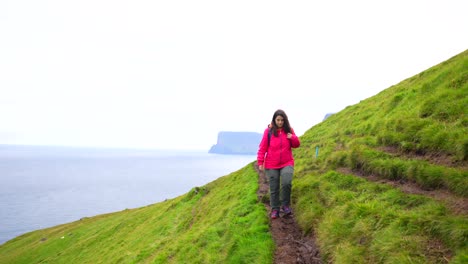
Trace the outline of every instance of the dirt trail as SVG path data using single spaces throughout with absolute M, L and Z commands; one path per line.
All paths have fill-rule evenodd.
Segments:
M 371 181 L 388 184 L 406 193 L 428 196 L 445 204 L 456 214 L 463 215 L 468 215 L 468 198 L 457 195 L 445 189 L 434 189 L 430 190 L 422 187 L 416 183 L 403 179 L 395 181 L 395 180 L 384 179 L 375 175 L 367 175 L 361 171 L 351 170 L 348 168 L 340 168 L 341 172 L 365 178 Z M 468 170 L 468 163 L 465 161 L 454 161 L 453 157 L 444 153 L 430 152 L 426 153 L 404 152 L 395 147 L 385 146 L 378 149 L 393 156 L 407 159 L 424 160 L 430 163 L 446 167 L 456 168 L 462 170 Z
M 360 171 L 352 170 L 348 168 L 338 168 L 337 171 L 344 174 L 354 175 L 358 177 L 364 178 L 370 181 L 380 183 L 387 184 L 404 192 L 404 193 L 411 194 L 423 195 L 432 198 L 445 204 L 454 214 L 461 215 L 468 215 L 468 199 L 464 197 L 457 196 L 447 190 L 439 189 L 430 190 L 426 190 L 417 184 L 412 182 L 400 180 L 398 181 L 381 178 L 377 176 L 373 175 L 367 175 Z
M 294 215 L 286 216 L 281 215 L 279 219 L 270 220 L 270 231 L 275 242 L 276 248 L 274 259 L 275 264 L 303 263 L 312 264 L 323 263 L 320 258 L 319 250 L 315 243 L 315 238 L 313 234 L 305 237 L 295 220 Z M 355 171 L 348 168 L 340 168 L 336 170 L 345 174 L 349 174 L 364 178 L 370 181 L 387 184 L 399 189 L 406 193 L 424 195 L 433 198 L 446 204 L 455 214 L 464 215 L 468 215 L 468 199 L 453 194 L 446 190 L 426 190 L 422 188 L 415 183 L 410 182 L 394 181 L 380 178 L 374 175 L 366 175 L 360 171 Z M 269 188 L 267 179 L 264 172 L 260 172 L 256 163 L 254 163 L 254 167 L 259 176 L 259 189 L 257 193 L 258 199 L 264 204 L 268 213 L 272 210 L 269 203 L 268 194 Z M 438 156 L 425 156 L 416 158 L 423 158 L 433 163 L 453 167 L 466 168 L 466 164 L 455 164 L 446 157 L 440 155 Z M 388 152 L 397 155 L 395 150 L 384 149 Z
M 281 264 L 298 263 L 303 264 L 316 264 L 323 263 L 320 259 L 319 251 L 316 245 L 314 236 L 304 236 L 303 233 L 295 221 L 294 214 L 287 216 L 282 216 L 277 219 L 270 219 L 270 231 L 274 240 L 276 247 L 274 258 L 274 264 Z M 256 163 L 253 165 L 259 176 L 259 189 L 257 193 L 258 198 L 265 206 L 268 213 L 272 210 L 267 197 L 269 189 L 268 182 L 264 172 L 260 172 Z

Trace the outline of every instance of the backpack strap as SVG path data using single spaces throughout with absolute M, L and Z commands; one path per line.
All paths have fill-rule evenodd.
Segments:
M 272 129 L 270 128 L 269 127 L 268 138 L 268 147 L 270 145 L 270 141 L 272 133 Z

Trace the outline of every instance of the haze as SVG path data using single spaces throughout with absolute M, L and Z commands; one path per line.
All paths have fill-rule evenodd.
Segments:
M 164 1 L 4 1 L 0 1 L 0 144 L 18 144 L 208 150 L 214 144 L 219 131 L 242 131 L 263 132 L 278 107 L 285 110 L 296 133 L 300 135 L 323 119 L 327 113 L 337 112 L 464 51 L 468 47 L 467 20 L 468 1 Z

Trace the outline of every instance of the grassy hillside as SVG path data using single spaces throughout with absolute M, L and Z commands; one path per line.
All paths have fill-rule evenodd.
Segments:
M 435 200 L 425 196 L 407 194 L 386 184 L 369 181 L 369 178 L 391 180 L 406 183 L 414 183 L 423 190 L 443 190 L 449 197 L 466 202 L 468 197 L 468 50 L 446 61 L 383 91 L 377 95 L 350 106 L 307 131 L 302 137 L 302 147 L 295 152 L 296 161 L 296 175 L 293 192 L 297 219 L 304 230 L 316 232 L 322 255 L 329 261 L 340 263 L 446 263 L 449 259 L 454 263 L 468 263 L 468 220 L 466 212 L 454 212 L 441 200 Z M 320 155 L 314 157 L 318 146 Z
M 293 204 L 296 219 L 305 233 L 315 232 L 324 262 L 343 263 L 468 263 L 468 219 L 466 210 L 457 210 L 447 201 L 455 199 L 464 203 L 468 197 L 468 50 L 355 105 L 350 106 L 307 131 L 301 138 L 301 148 L 295 150 L 296 164 L 293 186 Z M 269 263 L 273 262 L 274 244 L 268 229 L 268 216 L 261 202 L 257 201 L 257 175 L 250 163 L 243 168 L 204 186 L 195 188 L 186 194 L 171 200 L 141 208 L 83 219 L 79 221 L 25 234 L 0 246 L 0 263 Z M 409 193 L 383 181 L 390 181 L 427 191 L 444 192 L 444 199 Z M 320 154 L 315 156 L 317 146 Z
M 220 178 L 202 187 L 193 188 L 190 192 L 177 198 L 145 207 L 87 218 L 71 223 L 29 233 L 9 241 L 0 247 L 0 263 L 149 263 L 271 263 L 274 250 L 274 245 L 270 234 L 264 206 L 256 201 L 257 180 L 252 164 L 231 174 Z

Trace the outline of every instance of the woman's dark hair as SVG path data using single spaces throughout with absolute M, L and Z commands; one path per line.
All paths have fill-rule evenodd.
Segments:
M 279 116 L 283 117 L 284 121 L 283 129 L 285 133 L 291 133 L 291 127 L 288 118 L 286 114 L 283 110 L 279 109 L 277 110 L 276 110 L 272 118 L 271 124 L 271 128 L 274 135 L 277 136 L 278 136 L 278 131 L 277 133 L 278 128 L 275 121 L 276 117 Z

